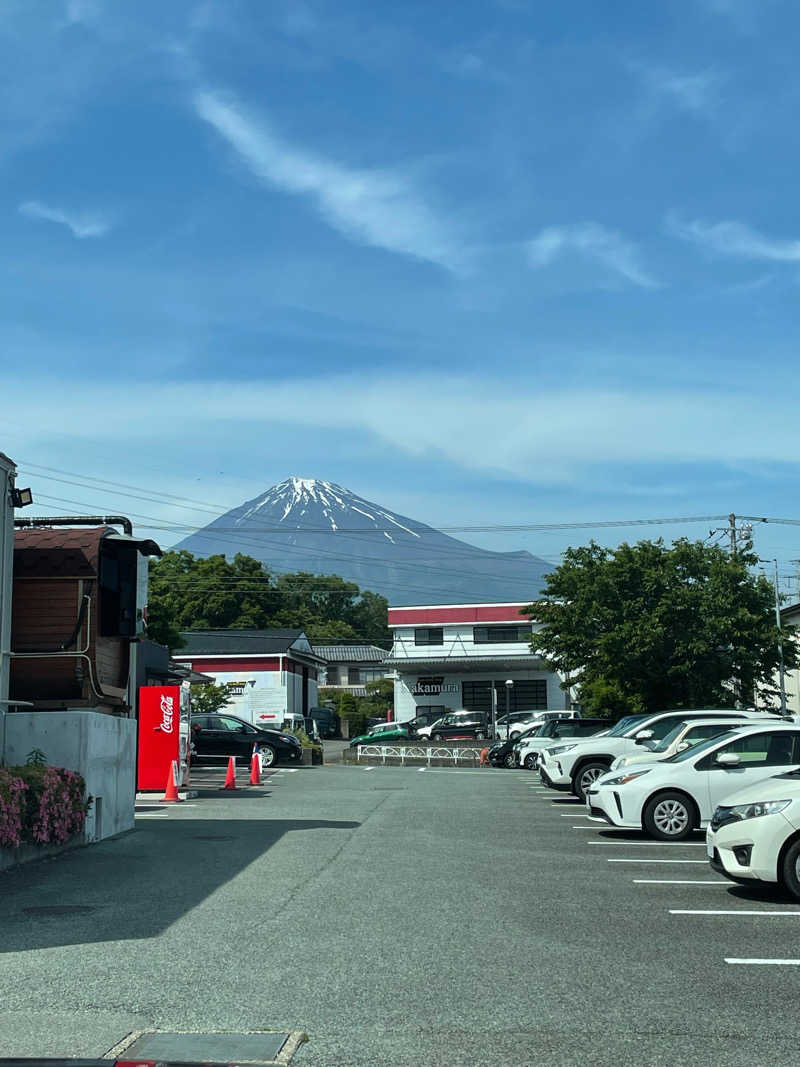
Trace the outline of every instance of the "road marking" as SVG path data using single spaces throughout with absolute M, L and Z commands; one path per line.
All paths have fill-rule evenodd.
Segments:
M 561 812 L 560 817 L 570 818 L 580 817 L 589 819 L 589 816 L 584 814 L 562 813 Z
M 700 910 L 678 909 L 670 909 L 669 914 L 682 915 L 733 915 L 756 916 L 760 915 L 773 917 L 784 916 L 795 917 L 800 915 L 800 911 L 783 911 L 749 910 L 734 909 L 726 910 Z
M 705 886 L 709 885 L 722 886 L 728 887 L 731 883 L 724 881 L 714 880 L 716 881 L 669 879 L 633 879 L 633 884 L 658 884 L 681 885 L 701 885 Z
M 672 848 L 693 847 L 706 847 L 704 842 L 688 842 L 684 843 L 674 842 L 644 841 L 626 841 L 624 847 L 668 847 Z M 589 840 L 586 844 L 593 845 L 604 845 L 608 846 L 619 847 L 619 840 Z M 586 826 L 576 827 L 585 830 Z
M 786 966 L 800 966 L 800 959 L 778 959 L 756 958 L 725 958 L 726 964 L 739 965 L 745 965 Z
M 663 864 L 700 864 L 707 865 L 707 860 L 663 859 L 657 859 L 647 858 L 643 859 L 637 858 L 614 858 L 606 860 L 609 863 L 640 863 Z
M 169 818 L 169 812 L 150 812 L 148 813 L 135 813 L 135 818 Z

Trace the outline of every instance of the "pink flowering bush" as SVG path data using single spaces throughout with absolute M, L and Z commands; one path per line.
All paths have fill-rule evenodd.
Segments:
M 10 768 L 0 768 L 0 846 L 16 847 L 25 842 L 40 844 L 62 843 L 83 828 L 90 803 L 85 797 L 85 782 L 81 775 L 68 769 L 36 764 Z
M 21 844 L 23 833 L 23 820 L 26 809 L 25 792 L 26 786 L 22 778 L 5 768 L 0 767 L 0 847 L 17 847 Z

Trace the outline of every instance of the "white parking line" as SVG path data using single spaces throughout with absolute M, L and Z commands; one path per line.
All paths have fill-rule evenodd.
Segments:
M 628 841 L 624 843 L 624 847 L 667 847 L 672 848 L 695 847 L 706 847 L 704 842 L 688 842 L 684 843 L 674 842 L 646 841 Z M 619 847 L 620 843 L 619 840 L 590 840 L 585 843 L 592 845 L 604 845 L 608 846 Z M 585 830 L 585 825 L 577 828 Z
M 795 917 L 800 916 L 800 911 L 783 911 L 749 910 L 734 909 L 724 910 L 692 910 L 670 909 L 669 914 L 680 915 L 723 915 L 766 916 L 775 917 L 784 916 Z
M 569 813 L 561 813 L 559 817 L 570 818 L 580 817 L 589 819 L 589 816 L 585 814 Z
M 633 879 L 633 884 L 657 884 L 680 885 L 699 885 L 706 886 L 710 885 L 727 887 L 731 884 L 726 881 L 718 881 L 692 880 L 688 879 L 684 880 L 678 879 Z
M 786 966 L 800 966 L 800 959 L 779 959 L 757 958 L 725 958 L 726 964 L 739 965 L 745 965 Z
M 639 858 L 613 858 L 606 861 L 609 863 L 622 863 L 665 864 L 699 864 L 708 865 L 706 860 L 667 859 Z
M 169 817 L 169 812 L 151 812 L 143 813 L 139 812 L 134 814 L 136 819 L 145 818 L 165 818 Z

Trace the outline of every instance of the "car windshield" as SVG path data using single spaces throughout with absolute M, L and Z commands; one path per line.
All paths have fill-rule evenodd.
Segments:
M 663 763 L 677 763 L 699 755 L 713 748 L 717 745 L 735 736 L 736 731 L 732 729 L 716 735 L 696 745 L 690 747 L 664 760 Z
M 650 717 L 642 713 L 637 715 L 628 716 L 620 720 L 609 732 L 608 736 L 621 736 L 637 723 L 638 723 Z

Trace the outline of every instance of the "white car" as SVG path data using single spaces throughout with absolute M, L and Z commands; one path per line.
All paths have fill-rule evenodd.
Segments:
M 675 710 L 643 715 L 631 716 L 620 721 L 605 737 L 598 739 L 592 738 L 553 748 L 538 761 L 543 782 L 552 788 L 572 793 L 581 800 L 585 799 L 587 789 L 601 775 L 607 772 L 617 757 L 643 751 L 638 747 L 646 741 L 661 741 L 678 723 L 699 719 L 764 718 L 753 713 L 720 709 Z M 776 717 L 776 722 L 784 722 Z
M 800 900 L 800 768 L 764 780 L 726 797 L 713 813 L 706 835 L 707 850 L 712 868 L 734 881 L 744 883 L 762 882 L 777 883 L 796 898 Z
M 514 746 L 515 764 L 532 770 L 537 764 L 539 755 L 552 748 L 566 743 L 565 738 L 575 738 L 583 740 L 591 736 L 595 738 L 605 735 L 610 731 L 611 727 L 607 720 L 588 718 L 566 720 L 550 721 L 521 737 Z
M 775 774 L 792 769 L 800 764 L 800 726 L 758 724 L 738 726 L 660 762 L 633 766 L 604 774 L 589 787 L 586 799 L 588 814 L 621 828 L 642 829 L 650 836 L 662 840 L 682 840 L 693 830 L 707 825 L 715 808 L 730 794 Z
M 741 723 L 741 716 L 734 716 L 730 718 L 702 719 L 679 723 L 659 741 L 645 740 L 642 746 L 643 751 L 616 758 L 611 765 L 611 771 L 634 764 L 656 762 L 666 759 L 709 738 L 716 736 Z M 765 717 L 763 721 L 775 723 L 774 717 Z

